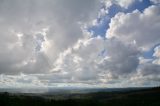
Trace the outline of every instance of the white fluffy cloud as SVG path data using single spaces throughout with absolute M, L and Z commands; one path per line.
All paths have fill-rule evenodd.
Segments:
M 142 12 L 135 10 L 130 13 L 118 13 L 112 18 L 106 33 L 106 38 L 99 37 L 93 37 L 91 32 L 89 32 L 85 29 L 87 25 L 91 25 L 94 19 L 99 18 L 99 15 L 106 15 L 107 11 L 100 8 L 102 2 L 99 0 L 54 0 L 23 0 L 25 1 L 17 0 L 12 1 L 10 0 L 0 1 L 0 56 L 0 84 L 4 87 L 14 87 L 16 86 L 21 87 L 28 86 L 36 87 L 43 86 L 47 87 L 66 86 L 95 86 L 93 85 L 102 86 L 127 86 L 127 84 L 138 86 L 146 82 L 152 82 L 150 81 L 158 82 L 160 77 L 159 75 L 160 65 L 159 60 L 160 56 L 159 54 L 160 50 L 158 45 L 154 50 L 153 59 L 147 59 L 143 57 L 143 50 L 151 49 L 151 48 L 160 43 L 159 29 L 160 27 L 160 7 L 157 5 L 153 5 L 147 8 Z M 110 6 L 115 4 L 125 9 L 129 8 L 133 3 L 141 0 L 104 0 L 107 10 Z M 140 83 L 135 83 L 138 79 Z
M 119 5 L 120 7 L 124 8 L 128 9 L 127 8 L 135 2 L 141 2 L 143 0 L 104 0 L 104 2 L 105 2 L 107 7 L 109 7 L 113 4 Z
M 67 76 L 60 79 L 58 80 L 62 80 L 64 78 L 68 78 L 64 81 L 67 82 L 83 82 L 91 84 L 91 85 L 98 82 L 99 84 L 110 83 L 109 81 L 117 79 L 125 78 L 132 73 L 135 73 L 139 63 L 138 55 L 140 54 L 139 50 L 134 46 L 136 45 L 126 45 L 116 39 L 108 40 L 103 41 L 105 40 L 104 39 L 100 37 L 95 37 L 97 38 L 89 38 L 80 40 L 71 48 L 70 48 L 61 54 L 59 56 L 55 64 L 56 67 L 51 70 L 52 73 L 59 73 L 65 76 Z M 56 79 L 52 79 L 53 81 Z
M 60 52 L 62 52 L 70 46 L 72 46 L 78 39 L 82 37 L 81 25 L 79 23 L 84 24 L 88 23 L 92 21 L 92 19 L 96 18 L 99 9 L 100 3 L 98 0 L 80 0 L 82 1 L 76 0 L 53 0 L 55 1 L 49 0 L 34 0 L 36 1 L 28 0 L 23 1 L 19 0 L 10 1 L 12 0 L 6 0 L 4 1 L 0 1 L 0 32 L 1 36 L 0 45 L 1 50 L 0 53 L 0 73 L 12 74 L 16 74 L 20 72 L 28 73 L 32 73 L 47 72 L 52 66 L 53 61 L 54 61 Z
M 159 46 L 154 49 L 154 54 L 152 55 L 156 58 L 154 59 L 147 59 L 142 56 L 143 52 L 150 49 L 156 45 L 160 43 L 160 34 L 159 36 L 160 30 L 159 32 L 160 24 L 160 7 L 155 5 L 152 5 L 144 10 L 143 12 L 136 10 L 130 13 L 120 13 L 116 14 L 116 16 L 111 19 L 111 21 L 109 29 L 107 30 L 106 37 L 109 39 L 117 39 L 124 43 L 126 45 L 136 45 L 138 50 L 139 50 L 141 55 L 139 55 L 139 62 L 137 65 L 136 72 L 132 74 L 130 83 L 135 81 L 139 81 L 139 84 L 142 85 L 151 85 L 158 82 L 160 77 L 159 74 L 160 70 L 159 61 Z M 134 64 L 132 63 L 131 63 L 132 65 Z
M 160 34 L 159 36 L 160 30 L 159 31 L 160 25 L 160 7 L 158 6 L 151 6 L 146 9 L 145 9 L 143 13 L 139 12 L 141 11 L 136 10 L 131 13 L 126 13 L 128 14 L 123 13 L 119 13 L 112 19 L 111 20 L 110 27 L 107 31 L 107 33 L 106 37 L 109 38 L 115 37 L 126 43 L 134 42 L 140 47 L 144 49 L 148 49 L 159 43 L 160 39 Z
M 153 57 L 154 55 L 156 59 L 152 62 L 155 64 L 156 64 L 160 65 L 160 46 L 158 46 L 153 50 L 155 51 L 153 55 Z
M 97 59 L 101 58 L 98 56 L 101 51 L 103 48 L 103 42 L 102 38 L 92 38 L 88 39 L 88 38 L 86 39 L 82 39 L 77 42 L 73 47 L 66 50 L 66 51 L 59 55 L 59 57 L 55 63 L 54 65 L 56 66 L 56 67 L 52 69 L 52 72 L 57 72 L 64 73 L 65 71 L 65 75 L 70 76 L 71 79 L 66 82 L 73 82 L 87 80 L 85 81 L 92 80 L 90 81 L 96 80 L 98 74 L 98 70 L 99 70 L 97 66 L 96 66 L 98 61 Z

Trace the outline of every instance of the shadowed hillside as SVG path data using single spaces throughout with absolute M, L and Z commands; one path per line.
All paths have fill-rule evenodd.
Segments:
M 133 90 L 124 92 L 120 91 L 106 92 L 100 92 L 81 94 L 68 94 L 66 97 L 66 94 L 62 95 L 58 95 L 54 96 L 50 95 L 49 96 L 47 95 L 21 94 L 11 94 L 6 92 L 0 94 L 0 106 L 160 106 L 160 87 L 156 87 L 158 88 L 154 88 L 139 90 Z

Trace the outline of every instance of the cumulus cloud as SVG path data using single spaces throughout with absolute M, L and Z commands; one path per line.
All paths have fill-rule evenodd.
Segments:
M 134 10 L 130 13 L 125 13 L 121 12 L 116 14 L 111 20 L 105 37 L 98 37 L 100 36 L 93 37 L 92 32 L 87 31 L 87 25 L 92 25 L 94 20 L 98 17 L 102 18 L 106 15 L 109 8 L 113 5 L 119 6 L 124 9 L 128 9 L 134 2 L 139 2 L 143 0 L 103 0 L 103 2 L 99 0 L 44 0 L 23 0 L 25 1 L 15 0 L 13 1 L 5 0 L 0 2 L 0 50 L 0 84 L 4 87 L 16 87 L 14 86 L 23 87 L 25 86 L 30 87 L 38 87 L 42 86 L 47 87 L 81 86 L 99 86 L 122 87 L 131 85 L 136 86 L 141 86 L 148 82 L 153 84 L 159 81 L 160 76 L 159 75 L 160 66 L 159 57 L 160 47 L 155 45 L 160 43 L 159 29 L 160 27 L 160 7 L 157 5 L 148 6 L 142 13 L 138 10 Z M 149 59 L 144 57 L 143 54 L 146 50 L 152 49 L 150 48 L 155 47 L 153 51 L 153 58 Z M 102 4 L 106 6 L 106 8 L 101 8 Z M 136 83 L 138 79 L 139 83 Z
M 121 42 L 116 40 L 108 40 L 108 41 L 106 45 L 107 56 L 110 58 L 106 60 L 105 59 L 102 65 L 102 67 L 106 70 L 110 71 L 110 73 L 114 73 L 112 74 L 118 76 L 116 77 L 130 73 L 132 73 L 132 71 L 135 71 L 139 63 L 139 62 L 138 58 L 137 58 L 140 52 L 137 49 L 137 48 L 131 45 L 125 45 Z
M 137 50 L 139 50 L 140 54 L 138 57 L 139 59 L 139 63 L 137 63 L 137 67 L 135 69 L 136 72 L 131 75 L 131 82 L 138 81 L 140 85 L 146 85 L 148 81 L 148 85 L 157 84 L 159 80 L 159 74 L 160 70 L 159 63 L 159 46 L 157 46 L 154 50 L 153 57 L 155 57 L 155 59 L 151 58 L 150 59 L 144 58 L 142 54 L 146 51 L 149 50 L 160 42 L 159 30 L 160 24 L 160 17 L 159 15 L 160 9 L 158 5 L 153 5 L 143 10 L 145 11 L 141 12 L 138 10 L 134 10 L 133 12 L 129 13 L 123 13 L 121 12 L 115 15 L 116 16 L 111 19 L 110 27 L 107 31 L 106 36 L 108 39 L 117 39 L 124 43 L 126 45 L 136 45 Z M 134 59 L 136 59 L 135 56 Z M 134 61 L 132 60 L 131 60 L 132 62 Z M 134 64 L 132 63 L 131 63 L 132 65 Z
M 103 48 L 103 42 L 102 38 L 92 38 L 88 39 L 88 38 L 86 39 L 82 39 L 77 42 L 73 47 L 66 50 L 66 51 L 59 55 L 59 57 L 55 63 L 54 65 L 57 66 L 50 71 L 54 72 L 57 71 L 61 73 L 65 73 L 70 76 L 71 80 L 67 80 L 70 82 L 76 82 L 86 80 L 86 81 L 91 80 L 91 81 L 96 80 L 98 72 L 98 67 L 96 65 L 98 61 L 97 59 L 101 57 L 98 56 L 101 51 Z
M 159 86 L 160 82 L 159 84 L 160 78 L 160 70 L 159 72 L 160 68 L 160 65 L 150 63 L 150 61 L 148 64 L 148 62 L 144 64 L 139 66 L 138 70 L 137 68 L 137 72 L 136 74 L 131 76 L 130 80 L 133 82 L 138 82 L 139 84 L 139 86 Z
M 96 16 L 100 5 L 99 1 L 95 0 L 92 1 L 88 0 L 67 0 L 69 1 L 63 0 L 40 0 L 36 1 L 28 0 L 23 1 L 17 0 L 14 1 L 6 0 L 4 1 L 0 1 L 0 24 L 1 22 L 0 28 L 1 38 L 0 43 L 1 47 L 0 58 L 1 58 L 0 63 L 0 73 L 12 74 L 16 74 L 20 72 L 29 73 L 46 72 L 51 67 L 52 63 L 56 58 L 58 54 L 74 44 L 78 39 L 82 37 L 81 27 L 79 23 L 83 24 L 84 23 L 88 23 L 93 20 Z
M 157 46 L 154 50 L 153 56 L 156 58 L 152 59 L 154 58 L 150 59 L 146 59 L 142 57 L 139 58 L 141 62 L 137 69 L 137 72 L 136 73 L 132 75 L 131 80 L 134 81 L 138 81 L 139 83 L 139 84 L 147 86 L 159 86 L 160 77 L 160 73 L 159 69 L 160 71 L 159 58 L 159 46 Z
M 131 5 L 136 2 L 142 2 L 142 0 L 104 0 L 104 2 L 105 2 L 107 7 L 109 7 L 113 4 L 115 4 L 123 8 L 127 8 L 126 9 Z
M 105 40 L 104 39 L 100 37 L 95 37 L 97 38 L 82 39 L 77 42 L 72 48 L 70 48 L 61 54 L 55 63 L 56 67 L 51 70 L 52 73 L 60 73 L 65 76 L 66 79 L 65 82 L 83 82 L 91 84 L 97 83 L 102 84 L 106 83 L 110 83 L 109 81 L 117 79 L 125 78 L 132 73 L 135 73 L 137 68 L 139 64 L 139 60 L 138 57 L 140 53 L 138 49 L 137 50 L 136 45 L 126 45 L 116 39 L 108 40 L 103 41 Z M 69 81 L 67 76 L 69 76 Z M 65 74 L 62 73 L 66 72 L 65 73 Z
M 152 62 L 155 64 L 156 64 L 160 65 L 160 46 L 158 46 L 153 50 L 155 51 L 153 55 L 156 59 Z
M 160 19 L 160 7 L 158 6 L 151 6 L 146 9 L 145 9 L 143 13 L 139 12 L 141 11 L 136 10 L 131 13 L 126 13 L 128 14 L 122 13 L 118 13 L 115 17 L 111 19 L 110 27 L 107 31 L 106 37 L 109 38 L 115 37 L 126 43 L 134 42 L 140 47 L 144 49 L 148 49 L 159 43 L 160 39 L 159 35 Z

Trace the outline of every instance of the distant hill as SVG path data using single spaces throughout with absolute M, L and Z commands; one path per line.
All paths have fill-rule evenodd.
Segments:
M 133 89 L 133 88 L 129 90 L 130 89 L 113 90 L 109 92 L 107 92 L 103 89 L 104 90 L 99 90 L 96 92 L 88 93 L 90 92 L 85 93 L 81 93 L 77 92 L 73 93 L 66 93 L 56 94 L 56 95 L 45 93 L 47 94 L 35 94 L 17 93 L 13 93 L 1 92 L 0 95 L 0 106 L 160 106 L 160 87 L 154 87 L 156 88 L 137 89 Z

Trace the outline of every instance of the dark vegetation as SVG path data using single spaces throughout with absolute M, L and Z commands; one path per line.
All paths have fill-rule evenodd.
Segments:
M 141 90 L 133 90 L 124 92 L 120 91 L 106 92 L 100 92 L 81 94 L 69 94 L 67 97 L 64 93 L 64 95 L 55 95 L 57 96 L 49 95 L 37 95 L 31 94 L 33 95 L 21 94 L 16 94 L 4 92 L 5 93 L 0 93 L 0 106 L 160 106 L 160 87 L 156 87 L 156 88 L 145 89 Z

